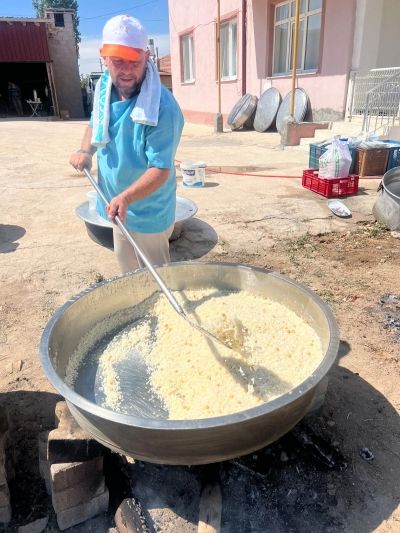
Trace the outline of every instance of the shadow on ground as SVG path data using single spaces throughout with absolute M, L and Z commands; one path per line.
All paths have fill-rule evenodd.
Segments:
M 206 183 L 205 181 L 204 187 L 207 188 L 211 188 L 218 187 L 220 184 L 218 182 L 214 182 L 208 181 Z
M 26 231 L 25 229 L 19 226 L 15 225 L 4 224 L 0 224 L 0 253 L 9 253 L 15 251 L 19 245 L 17 241 L 25 235 Z
M 383 395 L 358 375 L 338 365 L 331 372 L 328 390 L 324 406 L 317 414 L 309 415 L 288 434 L 275 443 L 255 453 L 238 459 L 207 466 L 186 467 L 163 466 L 140 462 L 130 465 L 130 475 L 136 497 L 143 507 L 152 533 L 172 525 L 183 533 L 193 530 L 197 523 L 201 488 L 208 482 L 211 470 L 222 487 L 222 522 L 221 533 L 233 533 L 240 531 L 283 533 L 307 533 L 311 531 L 372 533 L 397 509 L 400 499 L 398 480 L 400 476 L 400 458 L 398 454 L 398 440 L 400 432 L 400 417 Z M 365 448 L 372 452 L 374 459 L 367 461 L 362 456 Z M 349 352 L 349 345 L 342 343 L 340 357 Z
M 218 236 L 214 229 L 207 223 L 197 218 L 191 218 L 184 223 L 182 232 L 178 239 L 170 243 L 170 249 L 171 259 L 173 262 L 197 259 L 205 255 L 214 248 L 218 241 Z
M 308 533 L 312 531 L 331 533 L 372 533 L 397 510 L 400 500 L 400 460 L 398 449 L 400 418 L 396 410 L 381 393 L 358 375 L 343 367 L 335 366 L 330 373 L 326 400 L 321 410 L 307 417 L 290 432 L 272 445 L 244 457 L 211 465 L 188 467 L 163 466 L 137 461 L 130 465 L 128 470 L 135 497 L 143 507 L 151 533 L 161 530 L 186 533 L 197 528 L 201 490 L 211 481 L 222 486 L 222 520 L 221 533 L 251 532 L 256 533 Z M 43 392 L 17 391 L 0 394 L 0 405 L 6 406 L 10 413 L 12 447 L 15 457 L 15 477 L 10 483 L 13 520 L 2 532 L 15 533 L 20 526 L 43 516 L 50 516 L 48 532 L 57 531 L 54 513 L 38 470 L 38 432 L 54 427 L 54 410 L 60 395 Z M 342 340 L 338 359 L 344 358 L 351 350 L 351 346 Z M 105 533 L 104 520 L 109 524 L 107 517 L 92 530 Z M 83 532 L 90 526 L 86 523 L 69 531 Z
M 47 495 L 45 485 L 39 474 L 38 435 L 40 431 L 54 428 L 54 411 L 56 403 L 61 399 L 59 395 L 43 392 L 34 392 L 17 390 L 9 393 L 0 393 L 0 405 L 7 409 L 10 422 L 9 433 L 15 477 L 9 481 L 12 510 L 12 521 L 4 531 L 11 532 L 17 531 L 18 526 L 25 524 L 49 514 L 51 502 Z
M 59 532 L 55 513 L 52 507 L 51 498 L 47 493 L 44 481 L 40 476 L 39 467 L 38 434 L 43 431 L 54 429 L 55 425 L 55 406 L 58 401 L 63 400 L 61 396 L 52 393 L 18 390 L 7 393 L 0 393 L 0 406 L 6 407 L 10 423 L 9 432 L 10 446 L 5 454 L 8 458 L 12 455 L 12 459 L 15 475 L 12 479 L 8 471 L 12 511 L 12 521 L 6 526 L 0 524 L 0 533 L 17 533 L 20 527 L 48 515 L 49 521 L 46 529 L 46 533 L 54 533 Z M 113 523 L 112 515 L 104 514 L 67 529 L 65 533 L 85 533 L 92 530 L 98 533 L 108 533 Z

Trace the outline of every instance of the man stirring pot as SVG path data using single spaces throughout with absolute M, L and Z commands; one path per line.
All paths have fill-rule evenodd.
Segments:
M 159 265 L 170 262 L 169 239 L 174 228 L 176 201 L 176 181 L 174 161 L 184 122 L 182 113 L 174 97 L 161 83 L 154 63 L 150 60 L 147 48 L 148 37 L 141 23 L 133 17 L 124 15 L 113 17 L 104 26 L 101 53 L 106 69 L 97 84 L 91 120 L 85 131 L 80 149 L 70 156 L 70 164 L 78 170 L 91 169 L 93 154 L 97 153 L 99 187 L 110 201 L 107 208 L 99 198 L 96 206 L 100 215 L 112 221 L 118 215 L 152 264 Z M 144 265 L 118 227 L 113 224 L 114 248 L 121 272 L 126 273 Z

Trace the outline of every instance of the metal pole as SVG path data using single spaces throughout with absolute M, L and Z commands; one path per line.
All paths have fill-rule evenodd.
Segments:
M 296 76 L 297 63 L 298 47 L 298 30 L 299 26 L 300 6 L 300 0 L 296 0 L 296 10 L 294 30 L 294 41 L 292 44 L 293 51 L 292 58 L 292 89 L 291 96 L 290 117 L 294 118 L 295 94 Z
M 57 94 L 54 80 L 54 76 L 52 62 L 48 62 L 50 63 L 46 63 L 49 84 L 50 88 L 50 92 L 53 106 L 54 114 L 54 116 L 56 116 L 60 117 L 60 114 Z
M 366 98 L 365 105 L 364 116 L 363 120 L 362 131 L 365 132 L 368 130 L 367 125 L 368 116 L 369 112 L 369 101 L 370 93 L 368 93 Z
M 216 59 L 217 71 L 217 78 L 218 100 L 218 111 L 215 118 L 215 123 L 214 128 L 215 132 L 223 132 L 223 122 L 221 110 L 221 57 L 220 34 L 220 0 L 217 0 L 217 19 L 216 38 L 217 42 L 216 51 L 217 55 Z
M 247 78 L 246 80 L 247 72 L 247 0 L 242 0 L 242 36 L 241 40 L 242 44 L 242 97 L 246 94 L 247 90 L 246 88 Z
M 349 116 L 349 122 L 351 122 L 353 113 L 354 96 L 355 92 L 356 81 L 357 73 L 355 72 L 350 75 L 350 83 L 352 84 L 351 89 L 350 107 Z
M 218 95 L 218 113 L 221 113 L 221 59 L 220 30 L 220 0 L 217 0 L 217 73 Z
M 186 316 L 182 308 L 171 293 L 150 262 L 147 257 L 131 235 L 118 215 L 114 217 L 115 222 L 125 237 L 132 246 L 150 272 L 165 295 L 170 303 L 179 314 Z M 106 206 L 110 203 L 91 174 L 85 167 L 84 172 L 87 177 L 105 205 Z
M 193 327 L 208 338 L 230 350 L 234 349 L 212 333 L 205 329 L 199 324 L 192 320 L 183 309 L 150 262 L 145 254 L 130 233 L 118 215 L 114 217 L 115 222 L 120 230 L 139 256 L 151 274 L 171 305 L 179 315 L 180 315 Z M 84 173 L 105 205 L 107 206 L 109 202 L 99 186 L 87 168 L 83 168 Z

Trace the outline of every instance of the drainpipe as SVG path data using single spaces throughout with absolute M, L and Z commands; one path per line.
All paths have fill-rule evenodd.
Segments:
M 290 113 L 284 118 L 280 134 L 281 134 L 281 146 L 293 145 L 293 141 L 290 138 L 291 127 L 296 121 L 294 116 L 295 100 L 296 77 L 298 46 L 298 30 L 299 24 L 300 4 L 300 0 L 296 0 L 296 10 L 294 26 L 294 36 L 292 46 L 292 86 L 290 106 Z
M 247 80 L 246 78 L 247 74 L 247 0 L 242 0 L 242 97 L 246 94 L 247 90 L 246 86 Z
M 214 132 L 223 132 L 223 119 L 221 111 L 221 57 L 220 34 L 220 0 L 217 0 L 217 30 L 216 34 L 217 39 L 216 48 L 217 55 L 216 59 L 217 65 L 217 78 L 218 100 L 218 111 L 215 116 L 214 123 Z
M 294 120 L 295 93 L 297 63 L 298 47 L 298 30 L 299 26 L 300 4 L 300 0 L 296 0 L 296 10 L 294 32 L 294 38 L 292 60 L 292 87 L 291 100 L 290 111 L 290 115 Z

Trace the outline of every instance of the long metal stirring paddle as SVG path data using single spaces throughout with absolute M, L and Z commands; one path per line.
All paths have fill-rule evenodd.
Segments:
M 194 328 L 213 341 L 227 348 L 236 352 L 240 351 L 227 344 L 207 330 L 191 320 L 184 310 L 177 301 L 165 284 L 140 247 L 131 235 L 117 214 L 114 218 L 117 225 L 128 241 L 133 247 L 155 280 L 170 304 L 179 315 L 183 318 Z M 89 169 L 84 168 L 84 172 L 99 196 L 106 206 L 109 204 L 107 199 L 101 190 L 97 183 L 88 170 Z M 243 355 L 249 355 L 244 353 Z

